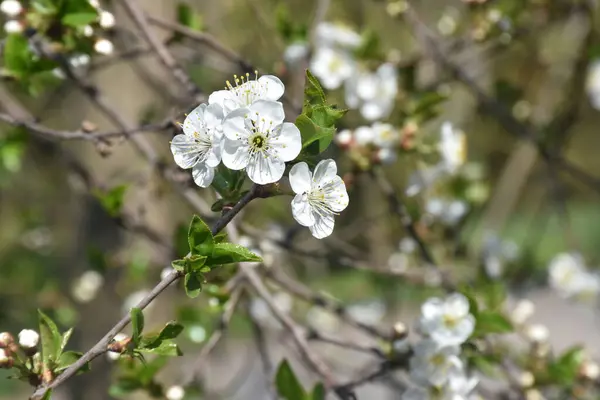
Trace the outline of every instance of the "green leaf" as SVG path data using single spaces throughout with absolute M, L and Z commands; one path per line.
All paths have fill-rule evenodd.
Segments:
M 135 377 L 128 377 L 120 377 L 116 383 L 112 384 L 109 388 L 109 395 L 112 397 L 120 398 L 128 395 L 137 390 L 142 388 L 143 386 L 139 379 Z
M 71 328 L 68 330 L 62 335 L 60 347 L 60 351 L 63 352 L 73 332 L 73 328 Z
M 145 342 L 142 347 L 147 348 L 154 348 L 158 347 L 166 340 L 171 340 L 176 338 L 184 329 L 183 325 L 177 323 L 173 321 L 171 321 L 161 330 L 159 334 L 148 338 L 144 338 L 143 343 Z
M 326 105 L 326 99 L 324 91 L 318 79 L 307 69 L 306 72 L 306 80 L 304 92 L 305 96 L 305 106 L 307 102 L 313 105 L 317 104 L 322 105 Z
M 507 333 L 513 331 L 513 327 L 511 323 L 508 319 L 498 312 L 486 310 L 480 311 L 476 317 L 476 325 L 475 330 L 478 335 L 482 335 L 494 333 Z
M 56 363 L 60 355 L 61 351 L 62 336 L 54 322 L 46 315 L 38 309 L 39 325 L 42 347 L 42 361 L 45 367 L 46 368 L 51 369 L 54 363 Z
M 95 196 L 99 199 L 100 203 L 110 216 L 115 217 L 120 215 L 123 204 L 124 196 L 127 189 L 127 185 L 120 185 L 113 188 L 106 192 L 98 191 L 99 190 L 94 191 Z
M 571 385 L 576 378 L 581 364 L 584 358 L 584 351 L 579 345 L 566 350 L 560 357 L 549 366 L 548 372 L 550 381 L 556 383 L 563 385 Z
M 245 247 L 231 243 L 217 243 L 214 247 L 212 256 L 207 261 L 207 265 L 211 266 L 235 263 L 240 262 L 261 262 L 262 258 L 255 254 Z
M 45 393 L 43 397 L 42 396 L 42 400 L 51 400 L 51 396 L 52 396 L 53 389 L 48 389 Z
M 4 49 L 4 66 L 8 71 L 8 72 L 17 77 L 21 77 L 29 70 L 32 63 L 33 54 L 31 52 L 27 38 L 23 35 L 17 34 L 9 34 L 6 39 Z
M 223 232 L 221 233 L 220 233 L 215 236 L 214 237 L 214 242 L 217 243 L 221 243 L 227 240 L 227 234 Z
M 326 396 L 325 386 L 321 383 L 317 383 L 313 389 L 312 394 L 312 400 L 325 400 Z
M 82 357 L 84 353 L 72 351 L 68 351 L 61 354 L 59 358 L 57 363 L 57 367 L 55 370 L 56 373 L 63 371 Z M 91 369 L 89 362 L 81 367 L 77 372 L 80 373 L 89 372 Z
M 200 293 L 202 289 L 202 284 L 204 279 L 202 274 L 198 273 L 187 273 L 185 276 L 184 285 L 187 296 L 191 298 L 196 298 Z
M 199 216 L 195 215 L 192 220 L 188 233 L 188 240 L 189 248 L 191 253 L 205 256 L 209 256 L 212 254 L 214 245 L 214 239 L 210 229 L 206 224 Z
M 185 272 L 186 270 L 187 262 L 185 259 L 181 259 L 179 260 L 173 260 L 171 264 L 174 269 L 181 272 Z
M 306 394 L 302 386 L 289 365 L 287 360 L 283 360 L 278 369 L 276 376 L 276 387 L 279 395 L 286 400 L 306 400 Z
M 63 24 L 69 26 L 77 28 L 79 27 L 83 27 L 92 23 L 98 18 L 98 13 L 71 13 L 63 16 L 62 21 Z
M 144 348 L 140 349 L 141 352 L 149 354 L 164 356 L 181 356 L 182 353 L 178 346 L 174 342 L 170 341 L 163 341 L 159 346 L 152 348 Z
M 296 118 L 295 124 L 300 131 L 301 134 L 304 152 L 313 155 L 319 154 L 326 150 L 332 141 L 336 130 L 332 127 L 327 128 L 325 127 L 320 127 L 313 122 L 306 114 L 302 114 Z
M 130 312 L 131 318 L 132 330 L 133 328 L 132 336 L 132 340 L 137 348 L 141 340 L 141 336 L 144 328 L 144 316 L 142 310 L 139 308 L 133 307 Z
M 179 3 L 177 6 L 177 21 L 181 24 L 190 28 L 197 31 L 202 31 L 203 25 L 202 16 L 194 11 L 188 4 L 184 3 Z

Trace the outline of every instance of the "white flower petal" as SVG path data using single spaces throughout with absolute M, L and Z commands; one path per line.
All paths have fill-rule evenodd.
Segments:
M 279 181 L 283 175 L 285 168 L 285 163 L 280 157 L 270 157 L 258 152 L 251 157 L 246 168 L 247 175 L 253 182 L 262 185 Z
M 247 130 L 246 121 L 249 116 L 251 112 L 249 108 L 238 108 L 227 115 L 223 122 L 223 132 L 226 137 L 232 140 L 242 140 L 246 138 L 250 135 L 250 132 Z
M 346 188 L 345 184 L 342 178 L 336 175 L 327 185 L 327 190 L 325 193 L 325 200 L 329 207 L 335 212 L 341 212 L 348 206 L 349 202 L 349 197 Z
M 309 227 L 315 224 L 315 219 L 313 215 L 312 210 L 305 196 L 301 194 L 297 194 L 292 201 L 291 205 L 292 207 L 292 214 L 294 218 L 300 225 Z
M 264 90 L 263 96 L 265 100 L 269 100 L 274 101 L 278 100 L 284 95 L 285 87 L 281 80 L 277 77 L 272 75 L 264 75 L 259 78 L 258 82 Z
M 299 155 L 302 148 L 302 143 L 301 134 L 298 128 L 292 123 L 283 123 L 274 129 L 271 133 L 271 137 L 269 143 L 277 152 L 278 156 L 284 161 L 292 161 Z
M 285 115 L 282 103 L 276 101 L 262 100 L 257 100 L 249 107 L 250 111 L 250 116 L 254 119 L 256 114 L 259 120 L 259 126 L 261 126 L 263 118 L 267 124 L 272 122 L 273 127 L 277 126 L 283 122 L 285 118 Z
M 289 173 L 289 178 L 291 187 L 295 194 L 302 194 L 309 191 L 311 189 L 312 175 L 307 164 L 305 162 L 301 162 L 294 165 L 291 169 Z M 314 221 L 313 222 L 304 226 L 310 226 Z M 292 207 L 295 205 L 292 201 Z M 303 226 L 302 222 L 299 221 Z M 295 201 L 298 196 L 296 196 Z
M 444 307 L 447 314 L 457 318 L 461 318 L 465 316 L 469 313 L 469 303 L 467 298 L 463 295 L 459 293 L 454 293 L 447 298 Z
M 224 117 L 224 113 L 223 108 L 220 104 L 209 104 L 204 111 L 204 121 L 207 127 L 214 128 L 220 127 L 222 123 Z
M 187 136 L 183 134 L 179 134 L 172 139 L 170 148 L 174 157 L 175 162 L 180 168 L 187 169 L 193 167 L 198 161 L 198 152 L 194 151 L 195 143 L 194 139 Z
M 442 315 L 444 302 L 438 298 L 431 298 L 424 303 L 421 308 L 421 312 L 424 318 L 429 319 L 434 319 L 438 318 Z
M 327 159 L 321 161 L 316 165 L 313 176 L 313 180 L 317 185 L 326 183 L 333 180 L 337 175 L 337 165 L 333 159 Z
M 320 239 L 324 238 L 328 236 L 333 232 L 334 226 L 334 218 L 333 214 L 319 214 L 314 211 L 313 215 L 315 219 L 315 223 L 311 226 L 309 228 L 312 234 L 315 238 Z
M 240 170 L 246 168 L 248 165 L 250 157 L 249 156 L 249 147 L 246 142 L 238 141 L 225 138 L 222 153 L 222 160 L 225 166 L 231 169 L 236 170 Z
M 215 140 L 212 148 L 208 152 L 204 161 L 205 164 L 210 167 L 217 167 L 221 161 L 222 144 L 222 140 Z
M 217 104 L 223 107 L 225 106 L 225 101 L 227 100 L 231 100 L 232 96 L 232 93 L 228 90 L 218 90 L 220 91 L 216 91 L 209 95 L 208 101 L 208 105 Z
M 203 163 L 198 163 L 193 167 L 192 172 L 193 179 L 196 184 L 201 187 L 205 188 L 209 186 L 212 182 L 214 178 L 214 168 L 208 166 Z

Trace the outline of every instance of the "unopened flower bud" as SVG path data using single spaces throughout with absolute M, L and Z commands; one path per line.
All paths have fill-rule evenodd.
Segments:
M 111 41 L 107 39 L 101 38 L 96 41 L 94 45 L 94 50 L 98 53 L 104 55 L 108 55 L 112 54 L 114 50 L 114 46 L 112 42 Z
M 393 327 L 393 335 L 394 339 L 405 339 L 408 334 L 408 328 L 405 323 L 401 322 L 396 322 Z
M 174 385 L 176 386 L 172 386 L 167 390 L 166 394 L 166 398 L 169 400 L 181 400 L 185 397 L 185 392 L 184 388 L 178 385 Z
M 21 13 L 23 9 L 23 8 L 20 2 L 16 0 L 4 0 L 0 5 L 0 11 L 4 14 L 10 17 L 15 17 Z
M 130 337 L 123 333 L 118 333 L 113 339 L 113 340 L 107 347 L 108 351 L 107 356 L 109 359 L 114 361 L 120 357 L 120 354 L 124 352 L 131 341 Z
M 113 28 L 115 25 L 115 18 L 113 14 L 111 12 L 107 11 L 101 11 L 100 14 L 99 25 L 104 28 L 107 29 Z
M 7 348 L 14 344 L 14 337 L 8 332 L 3 332 L 1 333 L 0 334 L 0 348 Z
M 600 379 L 600 366 L 595 362 L 591 360 L 585 360 L 580 366 L 579 372 L 582 377 L 589 380 L 594 381 Z
M 22 349 L 27 350 L 35 350 L 38 344 L 39 340 L 39 335 L 35 330 L 25 329 L 20 332 L 18 336 L 19 344 Z
M 351 131 L 347 129 L 346 129 L 337 133 L 334 138 L 335 141 L 338 146 L 345 149 L 351 147 L 352 144 L 354 140 L 353 135 Z
M 519 325 L 523 324 L 534 314 L 535 310 L 535 304 L 531 301 L 527 299 L 523 299 L 518 302 L 511 314 L 511 318 L 514 324 Z
M 94 132 L 98 129 L 97 125 L 92 122 L 88 120 L 84 120 L 83 122 L 82 120 L 81 127 L 82 131 L 86 133 L 90 133 Z
M 92 26 L 88 25 L 87 25 L 82 28 L 82 32 L 85 37 L 92 37 L 94 34 L 94 30 Z
M 520 375 L 518 379 L 519 383 L 520 384 L 522 388 L 529 388 L 533 386 L 535 382 L 535 378 L 533 374 L 529 371 L 523 371 Z
M 12 367 L 13 365 L 13 360 L 9 355 L 4 349 L 0 349 L 0 368 L 8 369 Z
M 535 343 L 542 343 L 547 341 L 549 337 L 549 332 L 548 328 L 544 325 L 540 324 L 534 324 L 527 327 L 526 332 L 525 332 L 528 339 Z
M 538 389 L 530 389 L 525 392 L 525 399 L 528 400 L 545 400 L 545 398 Z
M 9 34 L 19 33 L 23 32 L 24 28 L 20 21 L 14 20 L 10 20 L 6 22 L 5 21 L 4 28 L 5 32 Z

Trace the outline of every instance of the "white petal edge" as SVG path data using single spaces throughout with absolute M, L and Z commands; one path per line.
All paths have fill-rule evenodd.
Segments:
M 307 164 L 305 162 L 301 162 L 294 165 L 291 169 L 289 173 L 289 178 L 291 187 L 295 194 L 301 194 L 310 190 L 311 188 L 312 175 Z M 294 206 L 294 202 L 292 202 L 292 207 Z M 309 224 L 304 226 L 309 226 L 313 224 Z M 297 199 L 295 197 L 294 201 Z
M 222 160 L 225 166 L 231 169 L 236 170 L 240 170 L 246 168 L 249 162 L 250 157 L 249 154 L 249 148 L 246 143 L 240 141 L 232 140 L 225 137 L 222 152 Z
M 250 113 L 251 118 L 255 119 L 257 114 L 259 120 L 265 119 L 267 124 L 271 122 L 274 127 L 282 123 L 285 119 L 285 115 L 282 103 L 277 101 L 261 100 L 257 100 L 249 107 Z
M 240 140 L 246 138 L 251 134 L 247 131 L 245 121 L 249 116 L 251 111 L 247 108 L 239 108 L 229 113 L 223 122 L 223 132 L 226 137 L 232 140 Z
M 199 186 L 205 188 L 209 186 L 212 182 L 214 178 L 214 168 L 201 163 L 198 164 L 196 164 L 192 170 L 192 176 L 195 183 Z
M 277 77 L 273 75 L 264 75 L 259 78 L 258 82 L 261 86 L 265 88 L 265 99 L 273 101 L 279 100 L 283 96 L 285 89 L 285 87 L 282 81 Z
M 314 225 L 315 221 L 313 215 L 312 210 L 307 200 L 303 198 L 303 194 L 297 194 L 291 202 L 292 214 L 294 218 L 300 225 L 308 227 Z
M 315 238 L 320 239 L 330 236 L 333 231 L 334 227 L 334 218 L 333 214 L 319 215 L 315 213 L 315 224 L 309 227 L 311 233 Z
M 198 156 L 197 152 L 193 152 L 189 150 L 196 144 L 193 138 L 191 138 L 184 134 L 179 134 L 172 139 L 170 148 L 174 158 L 175 163 L 180 167 L 184 169 L 188 169 L 194 166 L 198 161 Z
M 274 129 L 271 135 L 272 139 L 270 141 L 279 156 L 284 161 L 292 161 L 299 155 L 302 148 L 302 143 L 301 134 L 298 128 L 292 123 L 283 123 Z

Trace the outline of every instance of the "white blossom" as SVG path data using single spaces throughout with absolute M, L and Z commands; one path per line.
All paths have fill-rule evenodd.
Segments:
M 32 349 L 37 347 L 39 340 L 40 336 L 35 330 L 25 329 L 20 332 L 18 336 L 19 346 L 25 349 Z
M 176 386 L 171 386 L 166 392 L 165 397 L 169 400 L 181 400 L 185 397 L 185 392 L 184 388 L 178 385 L 174 385 Z
M 465 342 L 473 332 L 475 325 L 475 318 L 469 312 L 469 303 L 466 297 L 459 293 L 454 293 L 443 300 L 438 298 L 432 298 L 425 302 L 421 309 L 420 329 L 425 334 L 442 346 L 445 345 L 459 345 Z
M 525 333 L 528 339 L 536 343 L 542 343 L 547 341 L 550 335 L 549 329 L 545 325 L 541 324 L 533 324 L 526 327 Z
M 425 207 L 426 211 L 447 226 L 451 226 L 455 225 L 465 216 L 468 211 L 468 207 L 467 203 L 461 200 L 449 200 L 437 198 L 429 198 L 426 203 Z
M 4 27 L 5 32 L 9 34 L 19 33 L 23 32 L 24 28 L 20 21 L 14 20 L 10 20 L 5 22 Z
M 257 184 L 266 184 L 276 182 L 282 177 L 285 170 L 285 162 L 294 160 L 301 151 L 302 144 L 300 130 L 292 123 L 284 122 L 284 114 L 283 105 L 279 102 L 267 100 L 257 100 L 248 107 L 239 108 L 228 114 L 223 123 L 225 138 L 222 155 L 224 164 L 230 169 L 237 170 L 245 169 L 250 179 Z
M 461 166 L 463 165 L 466 159 L 466 136 L 464 132 L 453 127 L 451 123 L 445 122 L 441 128 L 441 139 L 439 145 L 439 147 L 442 159 L 441 164 L 445 167 L 448 172 L 453 173 Z
M 449 374 L 452 368 L 463 367 L 459 358 L 460 349 L 457 345 L 441 346 L 436 342 L 430 339 L 424 339 L 416 344 L 413 348 L 414 354 L 410 361 L 410 370 L 411 376 L 418 384 L 426 386 L 427 385 L 441 386 L 447 382 Z
M 338 146 L 339 146 L 343 148 L 349 147 L 352 143 L 354 139 L 354 136 L 352 131 L 348 129 L 344 129 L 336 133 L 335 137 L 334 135 L 334 140 Z
M 4 0 L 0 5 L 0 12 L 10 17 L 15 17 L 19 15 L 22 11 L 23 7 L 20 1 L 14 0 Z
M 226 82 L 227 89 L 213 92 L 209 97 L 208 104 L 218 104 L 222 106 L 225 116 L 236 109 L 249 107 L 259 100 L 267 100 L 271 102 L 275 102 L 283 96 L 285 89 L 284 85 L 278 77 L 271 75 L 265 75 L 258 78 L 257 74 L 254 79 L 250 79 L 250 74 L 239 77 L 234 74 L 234 85 L 229 81 Z
M 381 164 L 386 165 L 390 165 L 394 163 L 398 158 L 397 152 L 395 150 L 388 148 L 379 148 L 376 155 L 377 159 Z
M 199 187 L 208 187 L 214 179 L 214 170 L 221 161 L 221 154 L 223 134 L 222 128 L 223 110 L 219 104 L 201 104 L 187 116 L 182 126 L 184 133 L 174 137 L 171 142 L 171 148 L 176 164 L 180 167 L 186 169 L 191 168 L 194 181 Z
M 551 260 L 549 267 L 549 285 L 553 288 L 561 295 L 566 298 L 574 297 L 585 298 L 595 297 L 600 291 L 600 277 L 596 274 L 591 273 L 587 270 L 583 260 L 579 254 L 567 253 L 560 253 Z
M 400 139 L 400 134 L 396 128 L 390 124 L 376 122 L 371 127 L 373 134 L 373 143 L 377 146 L 384 148 L 390 148 L 395 147 Z
M 450 370 L 448 378 L 448 382 L 444 388 L 445 395 L 444 399 L 453 400 L 467 400 L 471 398 L 471 394 L 478 383 L 478 379 L 475 377 L 469 377 L 465 372 L 464 367 L 455 367 Z
M 322 45 L 347 49 L 356 49 L 361 43 L 362 39 L 360 35 L 349 27 L 345 25 L 341 24 L 326 22 L 321 22 L 316 29 L 316 42 Z
M 287 46 L 284 52 L 283 58 L 286 64 L 292 67 L 298 67 L 298 64 L 305 60 L 309 53 L 309 46 L 307 42 L 296 42 Z
M 73 284 L 71 291 L 73 298 L 80 303 L 87 303 L 94 299 L 97 295 L 104 282 L 104 277 L 98 272 L 94 270 L 88 270 L 81 275 Z
M 586 88 L 588 96 L 592 105 L 595 109 L 600 110 L 600 60 L 596 60 L 590 64 L 587 76 Z
M 312 57 L 310 65 L 310 71 L 317 77 L 324 88 L 331 90 L 339 88 L 346 80 L 352 76 L 355 68 L 355 62 L 349 54 L 341 50 L 328 47 L 318 47 Z
M 354 133 L 354 137 L 356 142 L 359 146 L 366 146 L 374 143 L 375 139 L 375 133 L 371 126 L 362 126 L 355 129 Z
M 82 34 L 86 37 L 92 37 L 94 34 L 94 28 L 90 25 L 85 25 L 82 29 Z
M 349 203 L 349 199 L 344 182 L 337 174 L 337 166 L 334 160 L 329 159 L 320 161 L 315 168 L 314 173 L 311 174 L 307 164 L 303 162 L 294 165 L 290 171 L 289 177 L 292 189 L 296 195 L 292 201 L 292 213 L 296 221 L 301 225 L 308 227 L 315 238 L 321 239 L 328 236 L 333 232 L 334 224 L 334 216 L 345 209 Z
M 433 185 L 438 178 L 442 175 L 443 170 L 438 166 L 436 166 L 414 171 L 409 177 L 407 186 L 405 190 L 405 194 L 410 197 L 416 196 L 419 193 Z
M 512 322 L 516 325 L 522 325 L 534 314 L 535 310 L 535 304 L 531 300 L 527 299 L 521 299 L 516 305 L 510 315 Z
M 187 330 L 187 334 L 190 340 L 195 343 L 201 343 L 205 341 L 207 335 L 206 330 L 202 325 L 193 325 L 188 328 Z
M 386 118 L 392 111 L 398 91 L 398 78 L 396 68 L 392 63 L 383 63 L 375 72 L 365 71 L 358 71 L 346 81 L 345 88 L 345 95 L 346 105 L 350 108 L 359 109 L 362 116 L 366 119 L 372 121 Z
M 104 55 L 108 55 L 112 54 L 114 50 L 114 46 L 112 42 L 110 40 L 103 38 L 97 40 L 94 44 L 94 50 L 98 53 Z
M 101 7 L 100 6 L 99 0 L 88 0 L 88 3 L 93 7 L 97 9 Z
M 380 301 L 369 301 L 371 302 L 353 304 L 348 306 L 346 310 L 349 316 L 354 320 L 364 324 L 374 326 L 381 322 L 381 321 L 385 315 L 386 307 L 384 303 Z
M 109 29 L 114 27 L 116 22 L 114 16 L 111 12 L 102 10 L 99 15 L 99 24 L 102 28 Z

